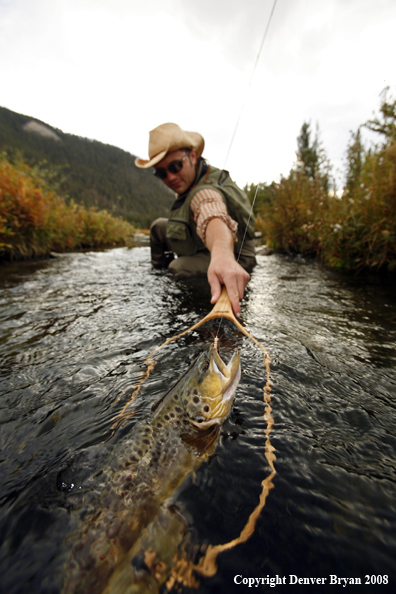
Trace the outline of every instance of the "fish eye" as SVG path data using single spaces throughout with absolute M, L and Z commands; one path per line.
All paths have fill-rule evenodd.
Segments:
M 209 362 L 206 362 L 202 365 L 201 370 L 201 371 L 206 372 L 209 368 Z

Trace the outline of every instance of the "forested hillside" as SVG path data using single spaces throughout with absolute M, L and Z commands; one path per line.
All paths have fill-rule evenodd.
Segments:
M 116 147 L 96 141 L 65 133 L 31 117 L 19 114 L 4 108 L 0 107 L 0 151 L 6 151 L 9 157 L 19 153 L 29 162 L 33 164 L 45 161 L 51 166 L 59 167 L 60 191 L 78 203 L 103 209 L 138 226 L 147 227 L 154 218 L 166 215 L 174 196 L 151 172 L 137 169 L 134 164 L 134 156 Z

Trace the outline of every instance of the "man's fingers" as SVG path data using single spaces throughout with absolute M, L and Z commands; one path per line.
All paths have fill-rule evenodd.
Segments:
M 240 302 L 243 298 L 245 289 L 250 277 L 250 276 L 241 266 L 234 262 L 234 266 L 228 269 L 226 274 L 218 274 L 217 270 L 209 267 L 208 272 L 208 279 L 211 289 L 211 303 L 215 304 L 220 296 L 223 284 L 226 287 L 228 295 L 234 314 L 239 317 L 240 313 Z
M 248 283 L 250 279 L 250 275 L 243 269 L 241 270 L 243 271 L 241 275 L 237 277 L 237 282 L 239 299 L 240 301 L 243 299 L 245 290 Z
M 240 314 L 240 295 L 235 277 L 229 280 L 231 281 L 226 281 L 225 284 L 230 302 L 234 313 L 238 318 Z
M 221 293 L 221 285 L 220 281 L 217 276 L 218 275 L 212 274 L 214 275 L 208 275 L 208 279 L 211 289 L 211 302 L 212 304 L 216 303 Z
M 238 266 L 237 273 L 230 277 L 231 278 L 224 279 L 224 283 L 227 289 L 228 295 L 235 315 L 239 317 L 240 313 L 240 301 L 243 299 L 246 286 L 250 278 L 250 276 L 242 267 Z

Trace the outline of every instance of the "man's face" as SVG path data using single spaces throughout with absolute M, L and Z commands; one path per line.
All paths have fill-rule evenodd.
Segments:
M 166 186 L 178 194 L 184 193 L 192 184 L 195 178 L 196 174 L 197 155 L 195 149 L 191 149 L 187 156 L 185 150 L 181 149 L 169 153 L 157 164 L 154 166 L 156 171 L 161 168 L 165 169 L 174 161 L 183 161 L 183 165 L 180 171 L 176 173 L 171 173 L 170 171 L 166 170 L 167 175 L 165 179 L 162 179 Z

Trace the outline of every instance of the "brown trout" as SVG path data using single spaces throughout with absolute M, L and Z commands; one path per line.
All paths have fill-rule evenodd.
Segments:
M 139 548 L 149 530 L 151 540 L 162 531 L 159 539 L 172 538 L 172 530 L 178 531 L 185 520 L 172 510 L 169 499 L 189 473 L 196 468 L 213 453 L 218 439 L 221 424 L 229 415 L 241 374 L 239 353 L 234 353 L 228 365 L 224 363 L 214 347 L 210 346 L 196 360 L 182 377 L 153 407 L 153 413 L 149 421 L 136 423 L 131 436 L 117 453 L 116 458 L 103 472 L 100 482 L 96 487 L 95 502 L 85 516 L 83 524 L 71 537 L 71 548 L 65 569 L 66 576 L 62 594 L 101 594 L 105 592 L 118 593 L 152 591 L 153 585 L 147 583 L 147 578 L 139 565 Z M 147 554 L 142 567 L 147 568 Z

